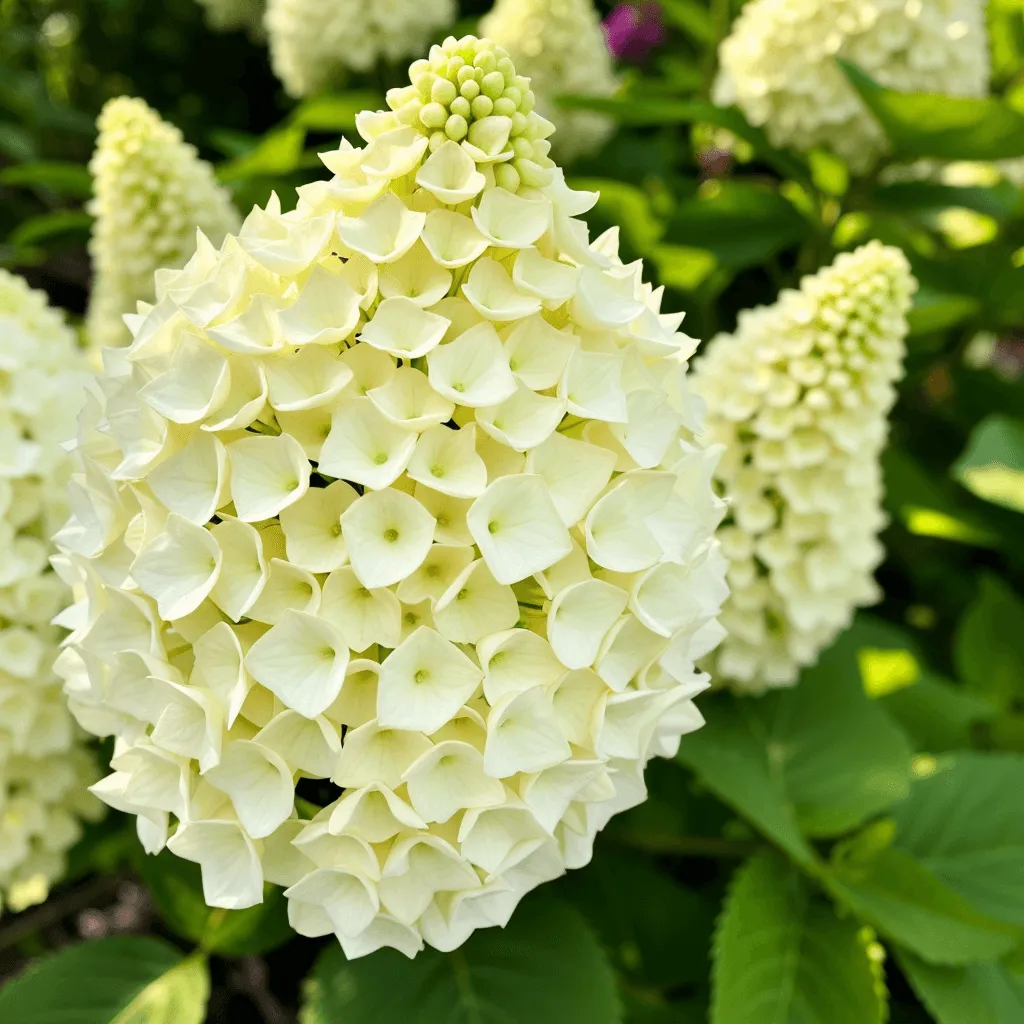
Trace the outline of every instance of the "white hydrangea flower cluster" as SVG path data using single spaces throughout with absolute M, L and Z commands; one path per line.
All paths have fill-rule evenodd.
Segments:
M 888 433 L 887 415 L 895 400 L 895 382 L 902 376 L 906 317 L 916 285 L 903 252 L 873 241 L 801 281 L 800 289 L 783 291 L 774 305 L 741 312 L 736 334 L 715 337 L 695 365 L 694 388 L 709 405 L 708 440 L 726 447 L 716 475 L 730 503 L 729 517 L 718 536 L 731 563 L 728 578 L 732 593 L 720 618 L 728 635 L 712 662 L 714 674 L 730 681 L 736 690 L 751 692 L 795 684 L 800 668 L 811 664 L 849 622 L 856 608 L 876 601 L 879 595 L 872 574 L 884 555 L 877 536 L 885 522 L 879 457 Z
M 773 144 L 806 150 L 819 146 L 840 154 L 856 172 L 867 171 L 888 148 L 882 128 L 848 82 L 835 57 L 847 59 L 884 86 L 903 91 L 941 92 L 953 96 L 982 96 L 988 91 L 989 63 L 984 0 L 752 0 L 743 6 L 730 34 L 719 47 L 720 71 L 712 93 L 717 104 L 737 104 L 751 123 L 765 128 Z
M 62 632 L 50 622 L 68 600 L 67 587 L 49 567 L 49 538 L 68 512 L 63 493 L 69 473 L 69 459 L 60 444 L 72 436 L 86 376 L 73 334 L 42 292 L 32 290 L 23 279 L 0 269 L 0 486 L 0 537 L 4 554 L 0 567 L 0 907 L 16 911 L 45 899 L 50 885 L 63 876 L 66 851 L 81 834 L 80 818 L 94 818 L 102 807 L 86 790 L 99 775 L 63 699 L 59 678 L 52 672 Z
M 195 148 L 184 142 L 180 130 L 164 121 L 141 99 L 120 96 L 106 103 L 98 119 L 99 138 L 90 166 L 95 193 L 88 210 L 95 218 L 90 245 L 94 277 L 86 324 L 87 335 L 93 346 L 125 345 L 131 338 L 122 317 L 134 313 L 138 302 L 154 299 L 154 272 L 159 268 L 180 268 L 195 251 L 197 227 L 218 243 L 228 231 L 237 230 L 239 219 L 227 192 L 215 182 L 211 166 L 197 157 Z
M 448 140 L 431 152 L 429 138 L 388 111 L 358 117 L 362 145 L 322 154 L 333 178 L 302 187 L 295 212 L 256 208 L 219 250 L 204 242 L 184 271 L 160 275 L 157 303 L 132 319 L 132 347 L 107 351 L 98 394 L 81 418 L 73 516 L 58 538 L 77 586 L 76 629 L 59 664 L 74 713 L 92 732 L 117 736 L 112 773 L 93 790 L 112 806 L 136 815 L 143 844 L 199 862 L 208 903 L 233 909 L 261 902 L 265 880 L 285 886 L 293 928 L 307 936 L 335 933 L 350 958 L 381 947 L 453 949 L 477 927 L 504 924 L 526 890 L 588 860 L 595 834 L 613 814 L 644 799 L 643 766 L 703 722 L 691 700 L 709 681 L 693 664 L 718 643 L 726 566 L 713 533 L 725 509 L 710 485 L 719 452 L 696 443 L 700 406 L 685 384 L 692 345 L 635 264 L 621 265 L 614 231 L 591 243 L 582 215 L 598 197 L 570 190 L 557 170 L 548 186 L 513 193 L 488 181 L 471 143 Z M 479 53 L 484 46 L 471 38 L 445 47 Z
M 556 106 L 556 96 L 575 94 L 600 97 L 610 96 L 618 89 L 618 83 L 598 14 L 591 0 L 497 0 L 494 7 L 481 21 L 481 31 L 506 49 L 521 72 L 531 78 L 541 113 L 556 126 L 555 154 L 560 160 L 569 161 L 599 149 L 614 131 L 614 121 L 606 115 L 586 110 L 562 110 Z
M 369 72 L 382 60 L 394 62 L 421 51 L 437 31 L 450 25 L 456 19 L 456 0 L 268 0 L 264 19 L 273 71 L 290 96 L 299 97 L 314 94 L 342 80 L 348 72 Z
M 214 31 L 225 32 L 244 30 L 252 38 L 257 40 L 263 37 L 263 21 L 266 5 L 265 0 L 197 0 L 204 12 L 206 22 Z

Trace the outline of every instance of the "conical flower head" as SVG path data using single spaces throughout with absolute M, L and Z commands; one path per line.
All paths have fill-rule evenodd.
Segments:
M 885 86 L 905 92 L 939 92 L 954 96 L 981 96 L 988 90 L 989 66 L 984 0 L 754 0 L 744 5 L 719 53 L 721 68 L 713 91 L 716 103 L 737 105 L 754 125 L 765 127 L 773 144 L 805 150 L 820 146 L 838 153 L 857 171 L 868 170 L 887 149 L 883 130 L 849 84 L 835 57 L 850 61 Z
M 478 927 L 504 923 L 526 890 L 588 860 L 595 834 L 613 814 L 644 799 L 643 766 L 702 723 L 692 699 L 708 682 L 693 664 L 717 644 L 726 567 L 713 534 L 723 511 L 709 484 L 718 452 L 696 442 L 696 403 L 686 388 L 686 361 L 695 343 L 678 331 L 683 315 L 660 312 L 661 292 L 642 282 L 642 265 L 620 263 L 614 231 L 592 242 L 580 217 L 597 196 L 570 190 L 556 167 L 543 187 L 502 188 L 469 136 L 433 147 L 426 123 L 406 123 L 403 106 L 357 118 L 363 144 L 321 154 L 333 177 L 302 187 L 294 212 L 257 208 L 218 251 L 205 242 L 181 273 L 160 275 L 157 304 L 132 320 L 132 347 L 106 353 L 101 405 L 82 420 L 76 492 L 85 495 L 59 540 L 81 576 L 75 630 L 61 663 L 74 711 L 90 729 L 119 737 L 112 772 L 95 790 L 111 805 L 136 814 L 143 842 L 201 863 L 208 902 L 238 908 L 261 901 L 264 880 L 286 886 L 292 924 L 302 935 L 336 934 L 349 957 L 389 944 L 413 955 L 424 943 L 450 950 Z M 475 54 L 461 66 L 504 76 L 504 56 L 489 42 L 447 40 L 438 54 Z M 318 780 L 319 808 L 295 799 L 302 778 Z
M 16 910 L 45 899 L 49 886 L 64 875 L 66 852 L 81 833 L 81 818 L 95 818 L 102 807 L 85 789 L 98 776 L 79 729 L 68 712 L 54 668 L 63 631 L 50 623 L 69 598 L 67 587 L 47 561 L 53 549 L 40 538 L 49 537 L 67 512 L 66 491 L 70 460 L 60 445 L 73 435 L 75 412 L 82 404 L 86 374 L 73 334 L 42 292 L 31 290 L 23 279 L 0 269 L 0 428 L 1 434 L 0 536 L 5 554 L 0 577 L 0 907 Z
M 197 228 L 219 243 L 227 232 L 236 229 L 239 221 L 227 192 L 216 183 L 211 166 L 197 157 L 194 147 L 184 142 L 179 129 L 161 120 L 141 99 L 122 97 L 109 101 L 98 118 L 99 138 L 90 166 L 95 192 L 89 208 L 95 219 L 90 247 L 95 276 L 86 325 L 91 344 L 105 346 L 128 343 L 130 335 L 121 317 L 136 312 L 136 303 L 154 298 L 154 272 L 160 268 L 180 268 L 195 251 Z
M 697 364 L 694 387 L 709 405 L 708 439 L 726 447 L 716 475 L 731 507 L 719 536 L 730 564 L 731 596 L 721 617 L 728 635 L 714 658 L 714 672 L 744 692 L 795 684 L 800 668 L 811 664 L 850 621 L 855 610 L 878 599 L 873 573 L 884 553 L 877 536 L 884 525 L 880 456 L 888 431 L 887 415 L 895 399 L 894 383 L 901 377 L 907 314 L 915 284 L 902 251 L 873 241 L 802 281 L 799 291 L 784 291 L 775 305 L 742 312 L 735 334 L 715 337 Z
M 614 122 L 606 115 L 584 110 L 562 110 L 557 105 L 557 96 L 574 94 L 599 97 L 611 96 L 618 86 L 608 45 L 592 0 L 497 0 L 493 8 L 481 21 L 481 31 L 507 50 L 522 74 L 530 77 L 537 100 L 538 110 L 556 126 L 557 134 L 553 140 L 555 156 L 562 160 L 571 160 L 600 148 L 613 131 Z
M 389 0 L 385 3 L 348 0 L 267 0 L 266 27 L 273 70 L 291 96 L 298 97 L 313 94 L 343 80 L 348 72 L 368 72 L 381 61 L 393 63 L 422 51 L 430 39 L 452 23 L 456 16 L 455 0 Z

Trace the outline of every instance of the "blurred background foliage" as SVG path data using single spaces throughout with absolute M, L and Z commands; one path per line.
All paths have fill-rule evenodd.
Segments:
M 336 948 L 324 953 L 304 990 L 299 984 L 322 945 L 289 936 L 279 893 L 260 908 L 231 915 L 204 907 L 193 867 L 166 855 L 147 860 L 117 816 L 95 829 L 76 853 L 69 885 L 48 904 L 0 926 L 0 974 L 49 949 L 72 946 L 78 959 L 61 967 L 63 981 L 103 971 L 112 956 L 139 964 L 133 993 L 162 980 L 170 993 L 202 991 L 197 965 L 212 972 L 212 996 L 150 1021 L 289 1021 L 305 991 L 304 1023 L 379 1021 L 366 995 L 387 986 L 408 1019 L 420 1021 L 545 1021 L 504 989 L 506 1018 L 466 1005 L 465 978 L 486 994 L 497 965 L 556 989 L 559 958 L 576 991 L 605 993 L 596 1010 L 579 1003 L 560 1023 L 690 1024 L 711 1018 L 717 1024 L 864 1024 L 879 1023 L 1018 1024 L 1024 1016 L 1024 482 L 1024 202 L 1020 188 L 993 161 L 1024 156 L 1024 1 L 989 0 L 994 98 L 976 102 L 967 124 L 952 125 L 943 97 L 899 97 L 848 71 L 885 127 L 899 164 L 922 158 L 983 163 L 958 183 L 852 176 L 835 155 L 778 151 L 736 111 L 708 103 L 716 50 L 742 0 L 661 0 L 667 38 L 642 65 L 622 68 L 623 90 L 611 100 L 564 99 L 611 113 L 619 128 L 605 148 L 568 169 L 571 184 L 602 191 L 591 227 L 622 226 L 624 259 L 642 256 L 669 291 L 665 307 L 686 309 L 688 333 L 706 339 L 735 325 L 738 311 L 765 302 L 860 241 L 876 237 L 904 249 L 921 284 L 912 314 L 908 361 L 885 461 L 888 512 L 882 604 L 860 620 L 794 690 L 744 702 L 719 694 L 701 703 L 709 725 L 683 743 L 679 762 L 649 765 L 650 801 L 610 823 L 592 864 L 526 901 L 503 937 L 480 933 L 453 960 L 427 952 L 411 964 L 386 952 L 346 966 Z M 402 77 L 401 67 L 382 67 L 337 92 L 294 103 L 272 76 L 263 46 L 240 33 L 211 33 L 195 0 L 0 0 L 0 260 L 79 317 L 88 298 L 89 160 L 101 104 L 122 93 L 143 97 L 214 162 L 242 212 L 319 175 L 317 156 Z M 928 844 L 960 806 L 965 848 L 937 857 Z M 173 941 L 125 948 L 76 940 L 142 931 Z M 434 983 L 459 1009 L 445 1017 L 416 1000 Z M 734 916 L 747 900 L 745 922 L 771 917 L 751 951 Z M 781 977 L 803 1001 L 775 1007 L 761 998 Z M 472 29 L 489 4 L 465 0 L 455 34 Z M 180 959 L 194 945 L 209 959 Z

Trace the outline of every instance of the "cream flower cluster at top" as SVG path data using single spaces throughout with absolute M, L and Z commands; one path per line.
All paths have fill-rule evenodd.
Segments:
M 81 833 L 81 817 L 94 818 L 102 807 L 86 790 L 99 775 L 64 701 L 59 679 L 52 670 L 62 632 L 50 623 L 68 600 L 67 587 L 49 567 L 49 538 L 68 512 L 63 492 L 70 470 L 68 457 L 60 445 L 74 435 L 75 416 L 84 396 L 85 371 L 73 334 L 57 311 L 48 306 L 44 293 L 31 290 L 23 279 L 0 269 L 0 530 L 3 558 L 0 562 L 0 909 L 20 910 L 45 898 L 49 886 L 63 875 L 65 854 Z
M 143 100 L 121 96 L 106 103 L 98 119 L 99 138 L 90 166 L 95 192 L 89 208 L 95 219 L 90 246 L 94 277 L 86 325 L 89 342 L 96 347 L 125 344 L 131 339 L 122 316 L 135 313 L 137 301 L 151 301 L 154 296 L 154 272 L 160 268 L 180 268 L 195 251 L 197 227 L 218 243 L 228 231 L 237 230 L 238 218 L 226 191 L 215 182 L 211 166 L 197 157 L 195 148 L 184 142 L 180 130 L 164 121 Z
M 840 154 L 856 171 L 867 171 L 888 147 L 881 127 L 857 95 L 835 58 L 848 60 L 883 85 L 902 91 L 940 92 L 953 96 L 978 96 L 988 92 L 989 66 L 984 0 L 752 0 L 743 7 L 728 38 L 722 42 L 719 53 L 721 68 L 713 92 L 717 104 L 737 104 L 751 123 L 765 128 L 773 144 L 805 150 L 820 146 Z
M 643 766 L 703 722 L 691 699 L 708 681 L 693 665 L 719 642 L 725 563 L 713 534 L 725 508 L 710 486 L 718 451 L 694 442 L 701 407 L 685 386 L 692 340 L 677 332 L 683 315 L 659 312 L 662 292 L 642 282 L 640 264 L 621 265 L 614 232 L 591 243 L 582 215 L 597 196 L 568 189 L 559 170 L 545 188 L 511 192 L 490 183 L 464 146 L 450 139 L 431 153 L 428 138 L 387 111 L 358 118 L 363 145 L 322 154 L 334 177 L 301 188 L 295 212 L 256 208 L 219 250 L 205 242 L 183 272 L 161 276 L 157 303 L 132 319 L 132 347 L 107 351 L 99 391 L 81 419 L 72 517 L 59 536 L 66 573 L 77 582 L 76 629 L 59 664 L 74 713 L 92 732 L 117 735 L 112 773 L 94 789 L 111 806 L 136 814 L 143 844 L 199 862 L 209 904 L 237 909 L 260 902 L 264 880 L 286 886 L 291 923 L 302 935 L 336 934 L 350 958 L 388 944 L 412 955 L 424 942 L 449 950 L 479 926 L 505 923 L 524 891 L 588 860 L 595 833 L 615 813 L 644 799 Z
M 497 0 L 495 6 L 481 21 L 481 31 L 505 48 L 522 73 L 531 77 L 540 112 L 555 125 L 554 152 L 558 159 L 568 161 L 599 149 L 613 132 L 614 122 L 607 115 L 585 110 L 563 110 L 556 105 L 557 96 L 574 94 L 601 97 L 611 96 L 618 87 L 611 56 L 592 0 Z
M 438 31 L 450 25 L 456 16 L 456 0 L 268 0 L 265 21 L 273 70 L 291 97 L 301 97 L 316 93 L 343 79 L 347 72 L 370 72 L 381 61 L 394 62 L 421 51 Z
M 266 5 L 264 0 L 196 0 L 204 10 L 206 22 L 213 30 L 224 32 L 243 29 L 254 39 L 260 39 L 264 33 L 262 25 Z
M 802 281 L 800 289 L 783 291 L 775 305 L 742 312 L 735 334 L 715 337 L 695 366 L 694 388 L 709 403 L 708 439 L 726 448 L 716 475 L 730 503 L 729 518 L 718 534 L 730 565 L 731 596 L 721 617 L 728 636 L 714 658 L 714 674 L 729 680 L 737 691 L 756 691 L 795 684 L 800 667 L 811 664 L 849 622 L 855 609 L 878 599 L 872 574 L 884 555 L 877 536 L 885 521 L 879 456 L 888 434 L 887 415 L 895 399 L 894 383 L 901 377 L 908 312 L 915 283 L 903 252 L 873 241 Z

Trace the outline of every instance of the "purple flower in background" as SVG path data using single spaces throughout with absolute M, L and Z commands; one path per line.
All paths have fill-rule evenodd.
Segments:
M 642 63 L 652 50 L 664 41 L 666 35 L 660 4 L 651 0 L 645 0 L 640 4 L 623 3 L 616 6 L 602 24 L 609 50 L 619 60 L 634 63 Z

